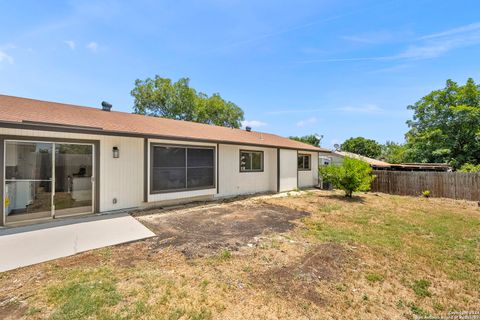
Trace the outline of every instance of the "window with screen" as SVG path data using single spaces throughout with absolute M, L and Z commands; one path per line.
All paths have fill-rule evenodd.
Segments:
M 176 147 L 153 145 L 151 149 L 151 193 L 174 191 L 179 191 L 191 189 L 196 189 L 211 188 L 215 187 L 215 167 L 214 148 Z
M 243 172 L 258 172 L 263 171 L 263 152 L 261 151 L 251 151 L 241 150 L 240 153 L 240 171 Z
M 301 170 L 310 170 L 311 168 L 311 156 L 307 154 L 299 154 L 298 157 L 298 169 Z

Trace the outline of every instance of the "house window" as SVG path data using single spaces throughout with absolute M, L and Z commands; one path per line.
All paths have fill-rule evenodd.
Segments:
M 193 189 L 206 189 L 215 187 L 215 167 L 214 148 L 186 147 L 152 145 L 151 150 L 151 193 L 156 193 L 174 191 L 181 191 Z
M 311 170 L 311 155 L 307 154 L 299 154 L 298 157 L 298 170 Z
M 263 151 L 254 151 L 240 150 L 240 171 L 243 172 L 259 172 L 263 171 Z

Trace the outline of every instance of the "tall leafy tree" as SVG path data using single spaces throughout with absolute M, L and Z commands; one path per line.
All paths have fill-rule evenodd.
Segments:
M 353 138 L 353 137 L 346 140 L 341 144 L 340 148 L 342 151 L 346 151 L 373 158 L 377 158 L 381 155 L 382 149 L 381 145 L 376 141 L 371 139 L 367 139 L 363 137 L 359 137 Z
M 406 136 L 412 158 L 419 162 L 446 162 L 457 168 L 465 163 L 480 164 L 480 88 L 470 77 L 464 86 L 460 86 L 452 80 L 447 80 L 445 88 L 433 91 L 408 108 L 414 112 L 413 119 L 407 122 L 410 129 Z
M 242 109 L 232 102 L 224 100 L 218 93 L 209 96 L 190 87 L 188 78 L 182 78 L 175 82 L 170 79 L 161 77 L 156 75 L 154 79 L 148 78 L 144 80 L 135 80 L 135 86 L 131 93 L 134 98 L 134 113 L 138 114 L 204 123 L 236 128 L 241 127 L 241 122 L 244 118 L 244 114 Z
M 318 134 L 310 134 L 312 135 L 300 136 L 302 137 L 294 136 L 290 136 L 289 139 L 298 141 L 309 144 L 319 147 L 323 136 L 319 136 Z
M 391 141 L 387 141 L 386 144 L 381 146 L 382 148 L 380 159 L 381 159 L 389 163 L 395 164 L 402 163 L 409 161 L 409 150 L 407 145 L 405 144 L 396 143 Z

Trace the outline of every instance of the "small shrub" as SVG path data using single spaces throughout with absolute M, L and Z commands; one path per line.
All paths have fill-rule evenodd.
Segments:
M 429 198 L 431 193 L 429 190 L 425 190 L 423 191 L 422 192 L 422 196 L 426 198 Z
M 352 197 L 353 192 L 370 190 L 371 184 L 375 177 L 371 174 L 372 170 L 371 166 L 367 163 L 361 160 L 348 157 L 345 157 L 341 165 L 320 166 L 319 171 L 323 179 L 323 181 L 332 183 L 335 187 L 345 191 L 346 197 Z
M 429 297 L 432 295 L 431 294 L 428 289 L 431 285 L 431 284 L 428 280 L 420 279 L 422 280 L 417 280 L 413 282 L 412 288 L 416 295 L 420 297 Z

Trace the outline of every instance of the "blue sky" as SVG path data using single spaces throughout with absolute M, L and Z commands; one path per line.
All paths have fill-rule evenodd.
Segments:
M 315 133 L 325 135 L 322 145 L 328 147 L 352 136 L 363 136 L 383 142 L 387 140 L 402 142 L 407 128 L 405 121 L 412 117 L 406 107 L 434 89 L 441 88 L 448 77 L 463 84 L 468 77 L 480 80 L 480 1 L 322 1 L 318 0 L 278 1 L 215 0 L 195 1 L 0 1 L 0 93 L 98 107 L 102 99 L 111 102 L 116 110 L 131 112 L 133 100 L 130 94 L 135 80 L 157 75 L 174 79 L 189 77 L 194 88 L 208 94 L 218 92 L 226 99 L 233 101 L 245 111 L 245 118 L 254 129 L 287 136 Z

